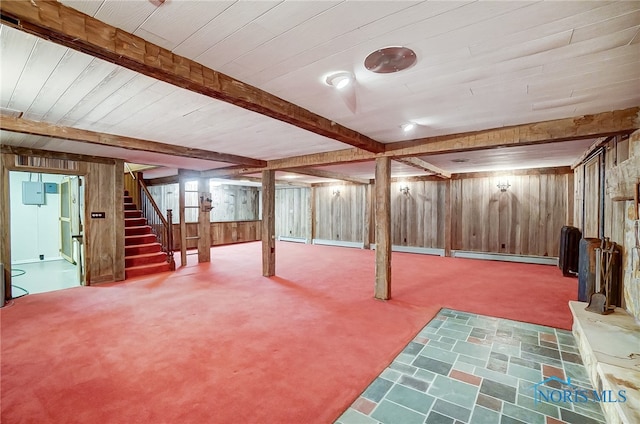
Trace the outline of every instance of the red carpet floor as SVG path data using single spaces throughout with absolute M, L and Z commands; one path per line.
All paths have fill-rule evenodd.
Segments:
M 572 321 L 567 302 L 577 296 L 577 279 L 563 278 L 557 267 L 434 257 L 393 253 L 393 300 L 386 302 L 373 300 L 374 251 L 284 243 L 277 244 L 277 278 L 261 278 L 260 242 L 212 248 L 212 263 L 187 266 L 177 271 L 113 284 L 25 296 L 1 310 L 1 423 L 331 423 L 442 307 L 569 329 Z

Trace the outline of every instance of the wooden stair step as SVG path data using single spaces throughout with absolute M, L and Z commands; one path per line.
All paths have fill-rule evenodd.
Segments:
M 125 246 L 130 246 L 142 244 L 153 243 L 157 241 L 156 235 L 152 234 L 144 234 L 142 235 L 133 235 L 129 236 L 125 235 Z
M 160 243 L 154 242 L 155 243 L 137 244 L 138 245 L 125 246 L 125 256 L 132 256 L 150 253 L 162 252 L 162 247 Z
M 139 235 L 152 234 L 152 230 L 150 226 L 146 225 L 141 225 L 143 226 L 135 226 L 125 227 L 125 236 Z
M 124 203 L 133 203 L 133 198 L 130 196 L 125 195 L 124 198 Z
M 148 275 L 162 272 L 171 271 L 171 264 L 164 262 L 165 263 L 152 264 L 130 267 L 125 269 L 125 279 L 146 275 Z
M 142 226 L 147 224 L 147 222 L 146 218 L 142 217 L 137 217 L 135 218 L 125 218 L 125 227 L 131 227 Z
M 130 256 L 125 256 L 125 268 L 151 264 L 155 264 L 167 262 L 167 253 L 160 251 L 162 252 L 149 253 Z
M 125 210 L 138 210 L 137 205 L 133 203 L 124 203 L 124 206 Z
M 125 210 L 124 212 L 125 218 L 138 218 L 142 217 L 142 212 L 139 210 Z

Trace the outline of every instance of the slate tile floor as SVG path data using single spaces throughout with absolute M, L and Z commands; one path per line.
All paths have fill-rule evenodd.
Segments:
M 558 423 L 585 424 L 606 423 L 598 402 L 548 402 L 535 400 L 534 384 L 553 376 L 564 381 L 570 376 L 573 387 L 592 390 L 586 370 L 583 366 L 571 332 L 542 326 L 446 309 L 442 309 L 337 420 L 336 424 L 554 424 Z M 546 387 L 560 389 L 564 387 L 557 380 L 545 382 Z

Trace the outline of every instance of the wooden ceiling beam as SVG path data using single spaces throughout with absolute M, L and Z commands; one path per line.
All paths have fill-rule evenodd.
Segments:
M 112 26 L 54 1 L 15 0 L 0 2 L 4 23 L 15 28 L 154 78 L 188 90 L 244 108 L 370 152 L 379 153 L 384 151 L 384 144 L 293 104 L 262 90 L 204 66 L 120 29 Z
M 570 118 L 481 131 L 444 136 L 439 136 L 404 142 L 388 144 L 385 153 L 376 154 L 356 149 L 348 149 L 270 160 L 266 168 L 252 168 L 240 166 L 221 168 L 204 172 L 207 176 L 218 177 L 255 173 L 265 169 L 272 169 L 276 170 L 303 167 L 321 166 L 342 163 L 370 161 L 378 157 L 389 156 L 393 159 L 414 156 L 426 156 L 436 154 L 481 150 L 528 145 L 533 145 L 630 133 L 640 128 L 640 106 L 627 109 Z
M 344 174 L 335 172 L 323 170 L 310 168 L 293 168 L 289 169 L 283 169 L 280 171 L 284 171 L 304 175 L 318 177 L 350 182 L 356 184 L 361 184 L 366 185 L 370 183 L 370 180 L 368 179 L 354 177 Z
M 103 133 L 69 127 L 59 126 L 47 123 L 28 120 L 22 118 L 4 117 L 0 120 L 0 129 L 26 134 L 42 136 L 112 147 L 151 152 L 212 161 L 239 164 L 251 166 L 267 166 L 266 161 L 235 155 L 194 148 L 189 148 L 181 146 Z
M 627 109 L 568 118 L 465 133 L 431 137 L 387 144 L 386 153 L 401 156 L 446 153 L 524 145 L 543 144 L 548 143 L 610 136 L 632 132 L 640 127 L 640 106 Z
M 417 168 L 426 171 L 430 172 L 437 176 L 441 178 L 447 179 L 451 178 L 451 173 L 442 169 L 423 160 L 419 158 L 413 157 L 408 157 L 406 158 L 394 158 L 395 161 Z
M 53 151 L 8 145 L 0 145 L 0 153 L 12 154 L 22 156 L 41 157 L 62 160 L 66 160 L 84 162 L 92 162 L 112 165 L 116 163 L 116 159 L 112 158 L 99 157 L 95 156 Z

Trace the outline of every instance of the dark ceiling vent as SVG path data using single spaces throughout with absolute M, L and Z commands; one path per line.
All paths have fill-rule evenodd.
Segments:
M 408 48 L 404 47 L 387 47 L 375 51 L 368 55 L 364 63 L 365 67 L 370 71 L 377 73 L 392 73 L 404 70 L 412 66 L 416 63 L 417 59 L 415 52 Z

